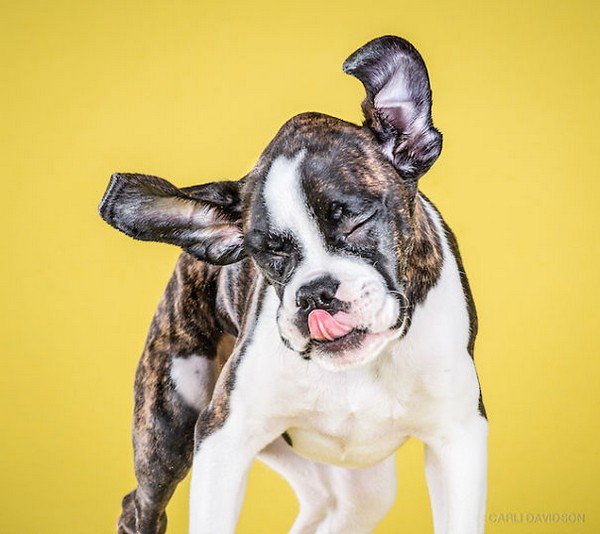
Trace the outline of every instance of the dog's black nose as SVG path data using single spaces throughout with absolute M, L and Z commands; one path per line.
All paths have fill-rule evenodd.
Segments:
M 340 282 L 329 276 L 324 276 L 313 280 L 299 288 L 296 294 L 296 304 L 305 314 L 315 309 L 320 309 L 329 310 L 339 308 L 340 301 L 334 297 Z

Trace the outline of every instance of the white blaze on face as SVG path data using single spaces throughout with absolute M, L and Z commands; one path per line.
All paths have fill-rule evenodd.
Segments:
M 301 245 L 305 256 L 309 256 L 313 263 L 324 260 L 327 255 L 320 232 L 309 210 L 301 182 L 299 167 L 305 156 L 305 152 L 301 151 L 292 160 L 281 156 L 275 159 L 272 164 L 265 183 L 264 196 L 271 223 L 277 230 L 291 232 Z
M 374 267 L 361 258 L 332 254 L 326 249 L 324 239 L 307 203 L 302 184 L 299 168 L 306 155 L 305 151 L 301 151 L 295 157 L 290 159 L 280 156 L 273 161 L 266 178 L 263 194 L 271 225 L 274 230 L 291 234 L 302 248 L 302 259 L 285 288 L 279 315 L 279 326 L 282 334 L 296 350 L 303 350 L 308 342 L 297 329 L 295 321 L 297 315 L 296 294 L 300 287 L 320 276 L 329 275 L 340 282 L 336 297 L 350 304 L 349 312 L 355 327 L 367 329 L 372 332 L 382 332 L 395 324 L 398 316 L 399 306 L 396 298 L 389 294 L 383 279 Z

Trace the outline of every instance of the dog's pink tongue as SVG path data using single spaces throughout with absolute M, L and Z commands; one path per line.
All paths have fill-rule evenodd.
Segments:
M 308 319 L 308 323 L 311 337 L 316 340 L 323 341 L 332 341 L 345 335 L 352 330 L 352 326 L 345 322 L 346 314 L 340 312 L 333 316 L 324 310 L 317 309 L 310 312 Z

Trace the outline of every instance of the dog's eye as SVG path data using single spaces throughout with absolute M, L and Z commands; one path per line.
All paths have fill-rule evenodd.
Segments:
M 281 275 L 283 272 L 285 266 L 284 264 L 284 260 L 283 256 L 278 255 L 274 255 L 270 258 L 269 262 L 269 266 L 273 272 L 277 274 L 277 275 Z
M 271 234 L 267 238 L 265 244 L 266 248 L 271 252 L 276 252 L 278 253 L 283 250 L 284 246 L 284 240 L 280 236 Z
M 329 213 L 330 218 L 334 221 L 340 221 L 344 215 L 344 207 L 341 203 L 337 202 L 332 202 L 330 206 Z
M 353 234 L 357 234 L 360 230 L 368 226 L 370 222 L 374 220 L 378 212 L 375 210 L 365 215 L 354 218 L 351 220 L 349 220 L 347 224 L 343 225 L 342 232 L 345 238 L 352 236 Z
M 290 255 L 293 250 L 292 242 L 289 236 L 277 234 L 269 234 L 265 240 L 263 247 L 268 254 L 275 256 L 282 257 L 286 257 Z

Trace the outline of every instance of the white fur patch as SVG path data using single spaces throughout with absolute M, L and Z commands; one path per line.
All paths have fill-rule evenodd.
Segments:
M 213 368 L 213 363 L 205 357 L 192 355 L 186 358 L 176 357 L 172 358 L 171 371 L 171 377 L 175 385 L 175 389 L 187 404 L 199 410 L 204 408 L 210 400 L 215 379 Z
M 326 255 L 321 236 L 316 223 L 310 215 L 301 184 L 298 168 L 305 156 L 305 152 L 301 151 L 292 160 L 281 156 L 275 159 L 272 164 L 266 180 L 264 192 L 265 201 L 273 224 L 278 230 L 289 231 L 295 235 L 305 251 L 310 251 L 311 255 L 319 254 L 321 257 Z

